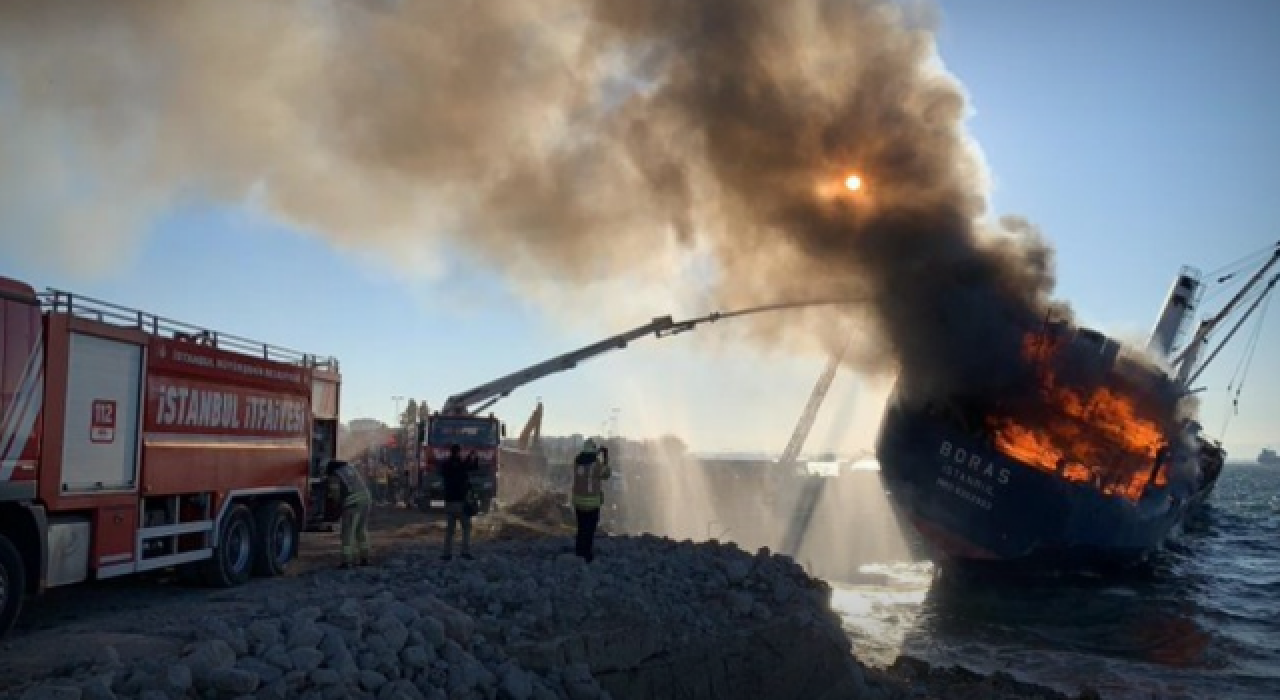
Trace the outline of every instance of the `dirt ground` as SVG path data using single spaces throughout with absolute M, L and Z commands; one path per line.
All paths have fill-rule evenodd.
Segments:
M 336 533 L 303 533 L 298 559 L 283 578 L 255 579 L 243 586 L 230 589 L 211 589 L 179 581 L 173 573 L 141 575 L 50 590 L 45 596 L 27 601 L 17 627 L 0 642 L 0 694 L 31 679 L 62 675 L 62 669 L 96 657 L 105 646 L 113 646 L 123 659 L 139 658 L 175 649 L 198 620 L 246 606 L 268 595 L 287 594 L 291 587 L 307 584 L 307 574 L 319 568 L 336 566 L 340 560 L 340 539 Z M 376 507 L 369 522 L 375 566 L 380 557 L 392 556 L 398 548 L 415 545 L 442 546 L 444 529 L 443 517 L 403 508 Z M 481 556 L 485 541 L 533 538 L 565 533 L 506 514 L 490 514 L 473 520 L 473 540 Z

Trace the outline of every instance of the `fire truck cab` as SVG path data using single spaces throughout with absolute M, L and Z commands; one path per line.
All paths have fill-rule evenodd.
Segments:
M 334 521 L 338 514 L 326 508 L 324 467 L 337 453 L 340 376 L 336 361 L 160 318 L 152 314 L 54 290 L 39 295 L 27 284 L 0 277 L 0 635 L 13 626 L 25 597 L 49 588 L 175 567 L 217 586 L 236 586 L 254 575 L 279 576 L 296 554 L 303 525 Z
M 491 414 L 487 416 L 435 412 L 419 425 L 419 443 L 422 451 L 420 483 L 420 509 L 427 512 L 437 508 L 436 503 L 443 505 L 444 493 L 440 468 L 447 459 L 452 445 L 459 444 L 461 455 L 471 468 L 470 479 L 473 493 L 478 503 L 480 513 L 490 512 L 497 493 L 497 487 L 501 474 L 500 456 L 502 439 L 505 435 L 505 425 Z

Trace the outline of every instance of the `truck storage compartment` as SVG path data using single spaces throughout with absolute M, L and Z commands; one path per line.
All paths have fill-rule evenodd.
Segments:
M 142 372 L 143 348 L 139 345 L 73 332 L 70 338 L 64 429 L 61 488 L 63 492 L 85 492 L 135 489 L 138 448 L 137 440 Z

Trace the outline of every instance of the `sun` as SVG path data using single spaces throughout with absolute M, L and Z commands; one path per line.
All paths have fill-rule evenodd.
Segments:
M 862 185 L 862 180 L 857 174 L 850 174 L 844 179 L 844 184 L 847 189 L 851 191 L 858 191 Z

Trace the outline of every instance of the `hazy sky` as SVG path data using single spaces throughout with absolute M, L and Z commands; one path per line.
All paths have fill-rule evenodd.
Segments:
M 1059 295 L 1071 301 L 1087 323 L 1130 338 L 1146 335 L 1180 265 L 1195 264 L 1208 271 L 1280 239 L 1274 164 L 1280 161 L 1280 82 L 1280 2 L 1238 0 L 1214 5 L 1202 2 L 944 3 L 939 46 L 945 65 L 966 85 L 974 114 L 969 124 L 993 175 L 995 210 L 1025 216 L 1042 228 L 1058 250 Z M 0 273 L 41 286 L 54 286 L 300 349 L 339 357 L 344 367 L 344 417 L 392 417 L 394 395 L 414 396 L 436 405 L 451 394 L 617 331 L 657 313 L 669 312 L 616 287 L 588 292 L 572 308 L 556 314 L 512 291 L 501 278 L 461 257 L 434 258 L 405 249 L 403 259 L 422 259 L 420 276 L 409 275 L 379 258 L 338 251 L 314 236 L 276 223 L 249 203 L 231 209 L 195 198 L 173 203 L 136 248 L 105 252 L 96 271 L 66 264 L 72 253 L 35 256 L 19 240 L 39 230 L 39 219 L 0 232 Z M 619 432 L 635 435 L 677 432 L 700 451 L 781 450 L 822 366 L 822 357 L 792 358 L 742 349 L 727 323 L 691 335 L 641 341 L 572 372 L 542 380 L 497 405 L 516 432 L 540 395 L 546 403 L 546 433 L 597 432 L 613 407 L 619 409 Z M 1236 457 L 1252 458 L 1263 444 L 1280 445 L 1280 312 L 1272 311 L 1226 442 Z M 841 374 L 809 442 L 810 449 L 870 447 L 885 391 L 884 381 Z M 1228 411 L 1227 388 L 1246 333 L 1204 378 L 1203 422 L 1210 433 L 1220 434 Z

